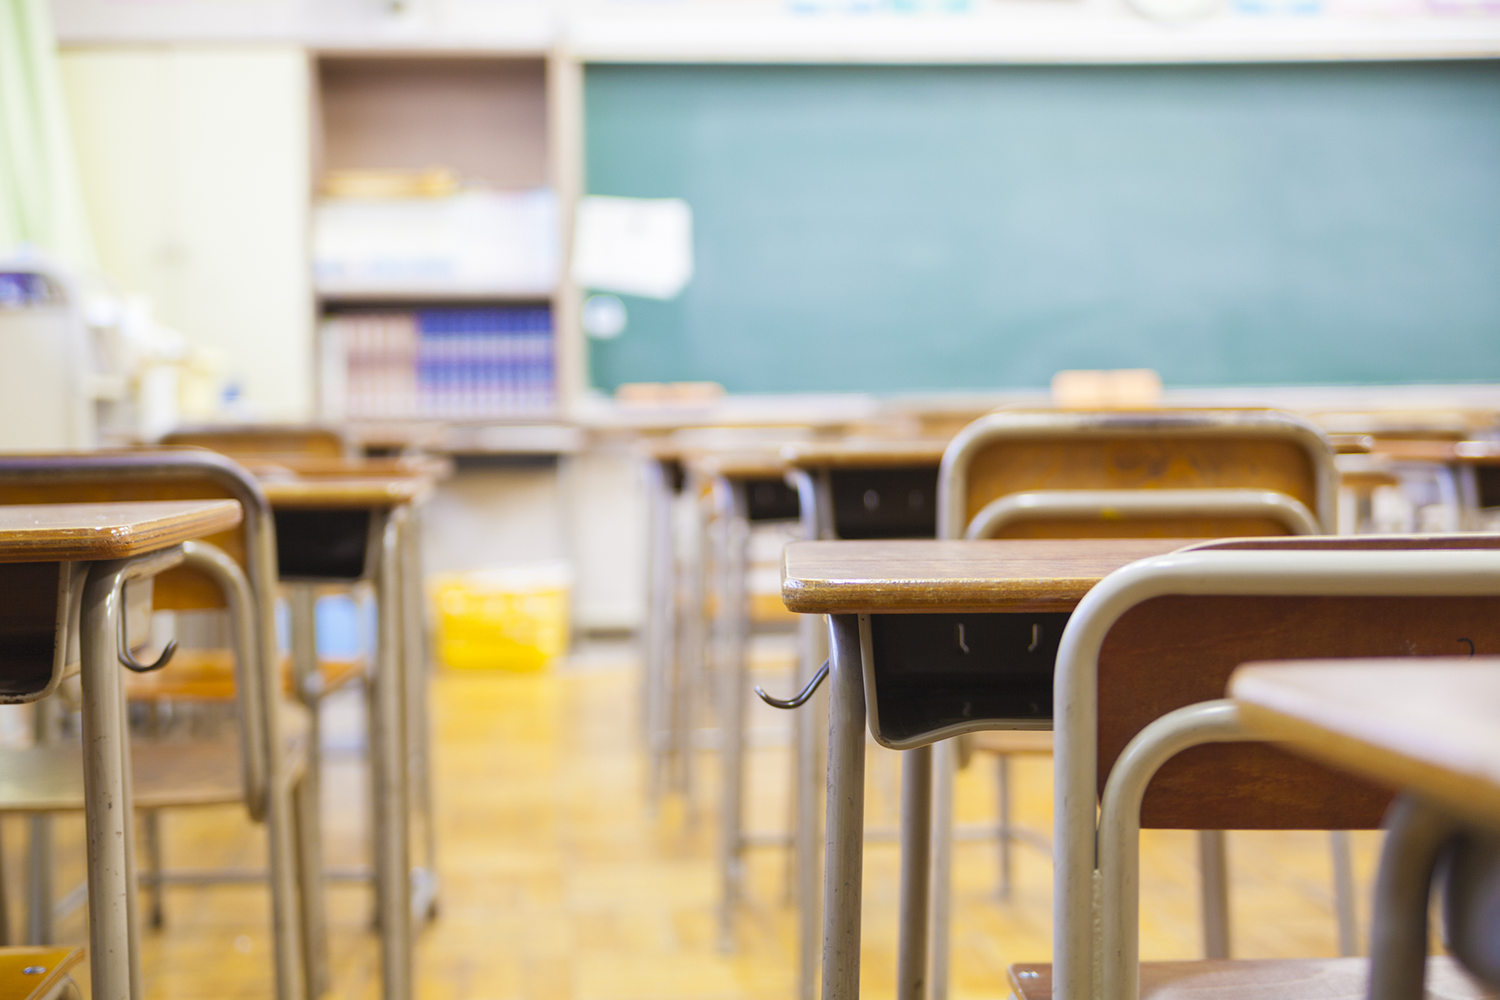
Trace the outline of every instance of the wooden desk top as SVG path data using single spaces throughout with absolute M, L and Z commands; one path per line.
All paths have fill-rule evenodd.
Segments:
M 96 561 L 145 554 L 232 528 L 240 523 L 243 514 L 238 502 L 229 500 L 210 501 L 170 501 L 0 506 L 0 562 Z
M 345 510 L 352 509 L 385 509 L 421 501 L 431 489 L 431 481 L 422 477 L 399 476 L 395 477 L 265 479 L 260 484 L 274 510 L 307 509 Z
M 920 466 L 938 466 L 949 442 L 945 439 L 923 438 L 879 440 L 866 438 L 837 441 L 814 441 L 785 445 L 781 451 L 781 458 L 787 466 L 802 468 L 890 468 Z
M 394 458 L 356 459 L 317 455 L 292 456 L 286 455 L 241 455 L 234 458 L 258 477 L 264 479 L 295 476 L 307 478 L 427 477 L 434 479 L 444 479 L 452 475 L 455 466 L 451 459 L 434 456 L 414 456 Z
M 721 451 L 689 451 L 684 454 L 683 461 L 694 474 L 710 478 L 719 477 L 746 479 L 780 479 L 788 466 L 781 456 L 780 446 L 768 446 L 764 448 L 750 448 Z
M 1500 827 L 1500 658 L 1397 659 L 1300 661 L 1250 664 L 1238 668 L 1230 680 L 1229 693 L 1239 704 L 1246 724 L 1271 738 L 1287 741 L 1296 751 L 1393 787 L 1414 789 L 1478 821 Z
M 1106 539 L 1066 539 L 818 541 L 789 543 L 783 556 L 782 597 L 789 610 L 802 613 L 976 613 L 1008 611 L 1070 611 L 1102 577 L 1137 559 L 1164 554 L 1193 543 L 1183 539 Z
M 1357 489 L 1370 490 L 1380 487 L 1399 486 L 1401 481 L 1394 473 L 1375 468 L 1340 471 L 1340 481 L 1341 485 Z
M 1457 456 L 1457 441 L 1447 440 L 1394 438 L 1390 439 L 1376 438 L 1372 445 L 1371 454 L 1384 457 L 1398 462 L 1447 464 L 1453 462 Z

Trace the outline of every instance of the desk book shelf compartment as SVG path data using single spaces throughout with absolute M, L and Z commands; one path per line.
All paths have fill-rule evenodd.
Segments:
M 283 581 L 316 582 L 325 581 L 346 582 L 370 578 L 374 573 L 374 553 L 378 551 L 378 538 L 371 537 L 384 526 L 373 517 L 369 508 L 354 509 L 274 509 L 279 572 Z
M 870 730 L 878 744 L 900 750 L 923 746 L 961 733 L 989 729 L 1051 729 L 1053 709 L 1053 670 L 1061 636 L 1071 614 L 1064 612 L 1017 613 L 981 614 L 887 614 L 859 616 Z
M 81 594 L 85 564 L 65 562 L 0 563 L 0 653 L 6 665 L 0 676 L 0 705 L 33 702 L 53 692 L 77 654 L 76 640 L 69 656 L 68 644 L 77 622 L 72 613 Z
M 938 466 L 872 468 L 836 468 L 827 470 L 837 537 L 844 539 L 930 538 L 936 537 Z

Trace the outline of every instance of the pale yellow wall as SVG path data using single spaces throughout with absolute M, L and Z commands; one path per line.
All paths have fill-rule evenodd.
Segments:
M 102 268 L 126 291 L 149 295 L 159 321 L 225 356 L 227 375 L 241 383 L 252 416 L 274 420 L 306 420 L 313 412 L 312 305 L 307 235 L 309 195 L 309 71 L 305 51 L 292 45 L 79 48 L 63 52 L 62 71 L 87 206 Z

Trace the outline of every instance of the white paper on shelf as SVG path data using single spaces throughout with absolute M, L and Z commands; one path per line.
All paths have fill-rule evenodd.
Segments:
M 681 199 L 644 199 L 592 196 L 580 199 L 576 223 L 572 273 L 575 281 L 584 288 L 664 299 L 676 298 L 693 275 L 692 217 L 689 205 Z
M 467 191 L 445 198 L 379 199 L 325 199 L 314 212 L 313 256 L 317 288 L 323 294 L 455 293 L 550 294 L 556 283 L 559 264 L 556 200 L 549 190 L 514 192 Z

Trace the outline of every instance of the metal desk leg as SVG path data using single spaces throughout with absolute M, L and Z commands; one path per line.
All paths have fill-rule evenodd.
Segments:
M 819 776 L 826 776 L 827 691 L 819 690 L 811 702 L 793 714 L 794 746 L 792 783 L 794 790 L 794 899 L 798 914 L 798 1000 L 816 1000 L 819 957 L 819 936 L 822 925 L 822 898 L 820 894 L 821 858 L 818 851 L 822 826 Z M 788 480 L 798 492 L 802 539 L 811 540 L 833 536 L 827 478 L 800 469 L 789 472 Z M 796 688 L 802 690 L 827 658 L 828 627 L 824 616 L 808 616 L 799 621 L 799 668 Z
M 819 891 L 821 862 L 818 850 L 822 825 L 818 776 L 826 773 L 825 746 L 820 729 L 826 732 L 828 703 L 826 691 L 818 691 L 809 704 L 794 713 L 796 803 L 794 812 L 795 902 L 798 912 L 798 1000 L 815 1000 L 822 898 Z M 808 684 L 827 656 L 827 627 L 824 616 L 808 615 L 799 622 L 802 657 L 797 684 L 799 691 Z
M 101 1000 L 143 1000 L 132 885 L 136 877 L 131 849 L 133 817 L 128 781 L 129 772 L 120 666 L 117 660 L 117 630 L 123 602 L 120 587 L 127 561 L 97 562 L 91 569 L 83 594 L 81 629 L 82 732 L 89 899 L 91 994 Z
M 931 966 L 931 1000 L 947 1000 L 951 950 L 950 945 L 954 795 L 954 787 L 957 765 L 957 740 L 944 740 L 933 747 L 932 841 L 931 846 L 932 868 L 930 960 Z M 903 800 L 903 818 L 906 810 Z M 920 998 L 921 992 L 912 995 Z
M 901 852 L 896 1000 L 926 1000 L 930 895 L 932 814 L 933 748 L 927 746 L 907 751 L 902 756 L 902 774 L 900 836 Z
M 321 836 L 321 754 L 320 704 L 323 678 L 318 668 L 316 618 L 316 586 L 308 582 L 286 585 L 290 617 L 291 655 L 296 696 L 308 710 L 307 759 L 303 774 L 294 792 L 301 889 L 299 895 L 303 925 L 303 971 L 309 996 L 315 998 L 327 990 L 327 930 L 322 898 L 323 885 L 310 886 L 306 884 L 310 878 L 322 883 L 323 862 Z
M 858 615 L 830 616 L 830 689 L 824 895 L 822 985 L 822 1000 L 859 1000 L 866 709 L 864 693 Z
M 374 796 L 374 870 L 377 910 L 382 940 L 383 1000 L 410 1000 L 412 966 L 408 832 L 407 761 L 405 750 L 404 685 L 402 675 L 402 623 L 399 565 L 401 521 L 408 513 L 400 508 L 389 513 L 383 529 L 376 585 L 378 608 L 379 636 L 369 722 L 369 748 Z
M 690 480 L 688 489 L 692 526 L 692 547 L 683 561 L 682 571 L 685 578 L 686 599 L 681 625 L 681 647 L 676 663 L 672 725 L 676 775 L 675 786 L 687 800 L 689 821 L 692 817 L 694 750 L 692 735 L 699 708 L 698 703 L 708 675 L 708 633 L 705 595 L 710 530 L 703 509 L 700 481 Z
M 648 518 L 647 603 L 643 641 L 644 663 L 641 692 L 642 724 L 648 758 L 647 794 L 653 808 L 658 804 L 663 788 L 665 762 L 671 752 L 671 704 L 674 691 L 671 681 L 670 663 L 673 631 L 672 614 L 675 591 L 673 556 L 672 490 L 664 464 L 655 460 L 648 460 L 645 465 Z
M 421 829 L 422 861 L 417 875 L 419 891 L 414 919 L 427 920 L 436 917 L 438 906 L 438 881 L 436 835 L 431 768 L 431 725 L 429 699 L 430 673 L 428 658 L 427 622 L 422 584 L 418 512 L 413 510 L 402 527 L 401 575 L 403 604 L 404 673 L 407 686 L 407 718 L 411 768 L 410 779 L 417 823 Z
M 722 767 L 721 808 L 721 880 L 720 946 L 723 951 L 733 950 L 734 908 L 742 891 L 744 838 L 743 821 L 746 664 L 749 626 L 746 587 L 749 533 L 744 484 L 718 481 L 714 489 L 723 541 L 723 656 L 720 679 L 720 747 Z

